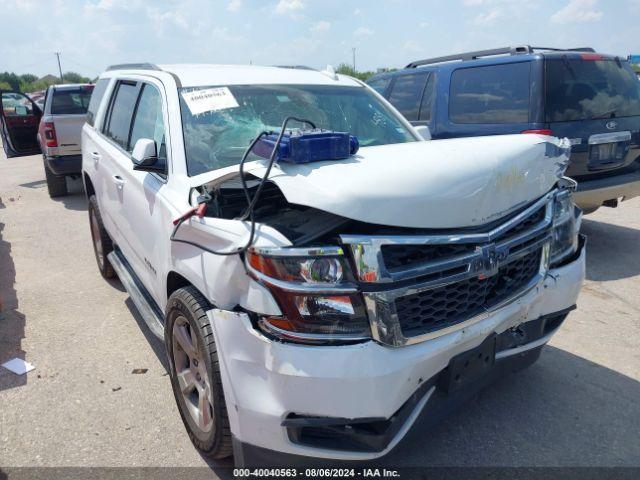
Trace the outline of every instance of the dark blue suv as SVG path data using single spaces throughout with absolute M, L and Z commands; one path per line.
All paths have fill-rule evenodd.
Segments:
M 599 54 L 590 48 L 562 50 L 521 46 L 474 52 L 413 62 L 402 70 L 376 75 L 366 82 L 386 98 L 414 125 L 428 125 L 433 139 L 458 137 L 526 133 L 540 133 L 569 138 L 572 144 L 571 163 L 566 173 L 580 183 L 575 199 L 587 214 L 602 205 L 617 206 L 619 200 L 640 195 L 640 83 L 627 61 L 617 56 Z

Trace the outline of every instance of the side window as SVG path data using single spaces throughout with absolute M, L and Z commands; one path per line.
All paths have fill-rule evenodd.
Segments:
M 420 106 L 420 102 L 428 73 L 420 73 L 405 75 L 397 77 L 389 97 L 389 101 L 405 116 L 407 120 L 412 121 L 418 120 L 418 115 Z
M 117 86 L 112 99 L 110 111 L 103 130 L 103 133 L 127 151 L 131 151 L 128 144 L 131 122 L 139 90 L 138 84 L 135 82 L 121 81 Z
M 430 121 L 432 117 L 432 113 L 435 95 L 435 87 L 436 75 L 435 73 L 431 73 L 427 82 L 422 99 L 422 102 L 420 107 L 419 120 L 422 121 Z
M 87 123 L 92 126 L 94 125 L 98 109 L 104 96 L 107 87 L 109 83 L 109 79 L 100 79 L 96 84 L 91 95 L 87 111 L 86 120 Z
M 387 78 L 374 79 L 367 82 L 367 84 L 377 92 L 382 95 L 384 95 L 384 93 L 387 88 L 393 77 L 385 77 Z
M 451 122 L 465 124 L 490 124 L 527 123 L 529 119 L 530 73 L 530 62 L 459 69 L 453 72 L 451 79 L 449 111 Z
M 1 99 L 3 112 L 5 116 L 31 116 L 34 114 L 33 103 L 24 95 L 20 93 L 10 92 L 3 92 Z
M 151 139 L 155 141 L 158 155 L 158 162 L 166 167 L 166 155 L 165 132 L 163 119 L 162 98 L 157 88 L 149 84 L 145 84 L 140 95 L 132 126 L 130 141 L 130 150 L 132 150 L 138 140 L 142 138 Z

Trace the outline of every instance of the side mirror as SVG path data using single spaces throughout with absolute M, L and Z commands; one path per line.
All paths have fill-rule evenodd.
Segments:
M 166 173 L 166 166 L 158 161 L 156 145 L 155 140 L 144 138 L 142 138 L 137 140 L 134 146 L 131 157 L 131 158 L 134 165 L 133 170 L 152 172 L 164 174 Z
M 432 138 L 430 132 L 429 127 L 425 125 L 421 125 L 423 126 L 418 126 L 414 127 L 417 133 L 421 136 L 423 140 L 431 140 Z
M 131 157 L 133 162 L 136 166 L 151 166 L 157 162 L 157 157 L 156 144 L 152 139 L 142 138 L 136 141 Z

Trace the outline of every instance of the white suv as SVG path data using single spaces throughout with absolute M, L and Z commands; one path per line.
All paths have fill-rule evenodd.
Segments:
M 531 364 L 575 304 L 584 275 L 584 241 L 578 234 L 580 215 L 570 196 L 575 184 L 562 176 L 568 162 L 569 142 L 541 135 L 519 135 L 427 141 L 387 101 L 359 81 L 327 71 L 265 67 L 140 64 L 111 67 L 97 80 L 82 137 L 83 176 L 89 201 L 90 224 L 98 266 L 104 278 L 117 274 L 153 333 L 165 340 L 173 389 L 182 419 L 196 448 L 215 458 L 236 454 L 236 463 L 247 464 L 275 458 L 274 452 L 326 459 L 367 460 L 390 452 L 424 410 L 433 416 L 494 378 Z M 335 159 L 321 137 L 326 133 L 350 141 L 351 151 Z M 304 152 L 294 150 L 294 137 L 312 139 Z

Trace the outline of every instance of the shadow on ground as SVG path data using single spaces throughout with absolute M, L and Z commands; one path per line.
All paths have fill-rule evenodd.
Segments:
M 546 346 L 536 364 L 528 369 L 500 380 L 485 389 L 442 422 L 429 429 L 421 428 L 425 415 L 417 423 L 397 449 L 381 461 L 380 466 L 581 466 L 640 466 L 640 442 L 637 435 L 640 429 L 640 382 L 619 373 L 557 348 Z
M 68 210 L 87 211 L 87 200 L 84 191 L 83 183 L 81 179 L 75 179 L 67 178 L 68 195 L 54 198 L 52 200 L 62 203 Z
M 11 244 L 2 238 L 5 224 L 0 223 L 0 364 L 5 362 L 15 357 L 25 359 L 25 353 L 22 349 L 21 344 L 25 334 L 25 315 L 18 310 L 18 300 L 15 285 L 16 272 L 11 250 Z M 17 375 L 5 369 L 0 367 L 0 391 L 24 385 L 27 381 L 27 375 Z M 0 200 L 0 210 L 5 207 Z
M 632 277 L 640 274 L 640 230 L 636 229 L 593 220 L 585 219 L 583 222 L 581 232 L 587 235 L 587 264 L 586 275 L 588 280 L 597 281 L 609 281 Z
M 151 347 L 154 353 L 162 365 L 166 372 L 169 372 L 169 368 L 166 350 L 163 342 L 156 337 L 151 331 L 140 314 L 132 300 L 128 297 L 125 301 L 126 306 L 137 323 L 145 338 Z

